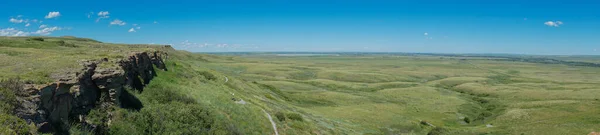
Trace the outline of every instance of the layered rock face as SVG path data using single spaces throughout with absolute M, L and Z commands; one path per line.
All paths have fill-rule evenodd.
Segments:
M 82 63 L 83 67 L 82 71 L 75 74 L 68 75 L 54 83 L 43 86 L 39 86 L 27 85 L 25 89 L 29 95 L 19 95 L 21 105 L 17 109 L 17 116 L 22 118 L 31 123 L 35 123 L 39 128 L 39 132 L 53 132 L 59 134 L 68 133 L 70 123 L 76 122 L 93 129 L 102 128 L 108 126 L 112 117 L 112 113 L 110 109 L 114 106 L 119 107 L 123 107 L 132 104 L 130 100 L 121 101 L 124 97 L 125 87 L 129 87 L 136 90 L 143 91 L 144 86 L 146 85 L 157 75 L 154 67 L 167 71 L 163 59 L 167 54 L 163 52 L 156 51 L 154 52 L 138 52 L 130 54 L 127 58 L 121 60 L 111 61 L 105 59 L 94 61 L 86 61 Z M 85 120 L 86 115 L 93 109 L 101 109 L 107 112 L 108 116 L 103 121 L 104 125 L 93 125 Z M 141 106 L 131 108 L 140 108 Z

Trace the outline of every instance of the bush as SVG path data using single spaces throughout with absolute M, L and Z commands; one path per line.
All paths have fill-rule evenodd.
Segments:
M 121 110 L 115 115 L 115 121 L 111 124 L 109 134 L 208 134 L 218 129 L 215 126 L 215 117 L 210 109 L 203 107 L 199 104 L 192 104 L 172 103 L 170 104 L 160 104 L 153 106 L 144 108 L 140 111 L 136 112 Z
M 289 119 L 290 120 L 299 121 L 303 121 L 303 117 L 300 114 L 292 112 L 288 113 L 281 112 L 277 112 L 276 114 L 275 112 L 275 117 L 280 121 L 285 121 Z
M 12 114 L 15 107 L 18 103 L 16 98 L 18 93 L 22 91 L 23 87 L 23 85 L 22 80 L 21 82 L 19 78 L 13 78 L 5 80 L 0 80 L 0 113 L 8 114 Z
M 30 126 L 26 124 L 26 122 L 18 117 L 6 114 L 0 114 L 0 125 L 1 123 L 0 129 L 0 133 L 3 134 L 30 134 Z
M 203 76 L 205 79 L 210 80 L 212 81 L 217 79 L 217 77 L 213 74 L 207 71 L 202 71 L 198 73 Z
M 301 121 L 303 121 L 303 118 L 300 114 L 296 113 L 288 113 L 286 114 L 287 118 L 288 118 L 292 120 Z
M 59 41 L 55 41 L 55 44 L 56 42 L 59 46 L 70 47 L 79 47 L 74 44 L 65 42 L 66 41 L 60 40 Z
M 0 88 L 4 88 L 4 89 L 12 91 L 15 94 L 25 94 L 21 92 L 24 92 L 23 87 L 24 89 L 24 84 L 22 80 L 19 78 L 9 78 L 11 79 L 0 80 Z
M 286 119 L 285 113 L 281 112 L 277 112 L 276 114 L 275 112 L 275 117 L 280 121 L 285 121 Z
M 44 39 L 40 37 L 35 37 L 27 39 L 29 41 L 44 41 Z
M 17 103 L 15 94 L 12 91 L 0 88 L 0 114 L 10 114 L 14 113 L 11 111 L 14 110 L 15 106 Z
M 472 121 L 467 117 L 466 116 L 463 120 L 465 121 L 463 122 L 469 123 Z

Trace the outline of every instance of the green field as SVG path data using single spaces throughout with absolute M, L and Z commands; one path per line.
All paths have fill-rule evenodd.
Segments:
M 310 119 L 323 122 L 316 125 L 347 133 L 355 134 L 425 134 L 431 131 L 432 127 L 420 125 L 420 121 L 427 121 L 449 134 L 583 134 L 598 130 L 600 114 L 599 103 L 600 93 L 598 84 L 600 68 L 594 67 L 572 66 L 557 64 L 544 64 L 489 60 L 485 58 L 471 58 L 428 56 L 390 56 L 386 55 L 358 56 L 302 56 L 290 57 L 270 55 L 245 55 L 240 57 L 233 57 L 231 61 L 210 63 L 210 67 L 227 75 L 272 86 L 282 92 L 273 94 L 283 94 L 287 99 L 274 99 L 285 105 L 296 109 Z
M 81 61 L 107 58 L 111 61 L 125 58 L 130 52 L 151 51 L 165 51 L 170 57 L 165 61 L 168 71 L 157 70 L 157 77 L 150 82 L 143 91 L 125 90 L 144 106 L 139 109 L 129 109 L 116 106 L 105 108 L 95 108 L 86 116 L 89 124 L 103 125 L 107 127 L 91 129 L 71 120 L 69 133 L 76 134 L 275 134 L 267 115 L 271 115 L 279 134 L 485 134 L 563 135 L 568 134 L 586 134 L 600 130 L 600 68 L 591 66 L 575 66 L 567 64 L 550 64 L 501 60 L 505 58 L 480 56 L 476 57 L 392 54 L 336 55 L 301 55 L 297 56 L 254 53 L 239 55 L 220 55 L 185 52 L 159 46 L 112 44 L 74 37 L 44 37 L 44 41 L 31 40 L 31 37 L 16 38 L 0 37 L 0 102 L 0 124 L 0 134 L 37 134 L 35 124 L 19 119 L 12 110 L 19 109 L 18 98 L 20 90 L 10 86 L 15 79 L 29 84 L 42 85 L 53 82 L 64 74 L 79 71 Z M 560 60 L 597 63 L 598 57 L 547 57 Z

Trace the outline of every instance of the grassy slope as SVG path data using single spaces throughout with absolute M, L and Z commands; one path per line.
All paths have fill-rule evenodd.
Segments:
M 109 129 L 109 133 L 118 134 L 129 133 L 148 134 L 152 133 L 165 134 L 262 134 L 274 132 L 262 108 L 274 115 L 278 110 L 270 108 L 268 103 L 255 98 L 254 95 L 263 95 L 269 92 L 252 83 L 239 80 L 231 76 L 228 83 L 224 84 L 224 75 L 202 66 L 208 63 L 201 55 L 161 48 L 161 46 L 109 44 L 90 41 L 79 41 L 82 39 L 44 37 L 45 41 L 29 41 L 30 38 L 0 37 L 0 80 L 19 77 L 21 80 L 41 84 L 51 82 L 65 73 L 77 71 L 81 68 L 78 61 L 106 58 L 113 61 L 122 58 L 133 51 L 161 50 L 169 52 L 169 58 L 166 63 L 170 71 L 158 71 L 158 75 L 143 92 L 127 91 L 142 103 L 143 107 L 140 111 L 117 108 L 114 118 Z M 88 117 L 91 122 L 98 124 L 106 115 L 99 110 L 93 110 Z M 14 121 L 14 116 L 11 116 L 11 112 L 2 112 L 0 121 L 5 122 Z M 306 121 L 293 120 L 299 125 L 306 127 L 306 133 L 315 127 Z M 90 132 L 76 124 L 71 127 L 72 133 L 81 133 Z M 15 126 L 1 126 L 2 132 L 14 132 Z M 236 104 L 232 98 L 245 100 L 249 104 Z M 76 46 L 66 46 L 54 41 L 63 41 Z M 221 57 L 214 57 L 217 61 Z M 2 92 L 11 92 L 3 89 Z M 234 97 L 231 93 L 237 93 Z M 296 132 L 294 129 L 288 132 Z M 4 100 L 4 95 L 0 99 Z

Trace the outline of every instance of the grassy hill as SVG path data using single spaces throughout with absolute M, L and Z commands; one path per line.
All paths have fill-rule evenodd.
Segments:
M 100 69 L 118 66 L 118 60 L 129 58 L 132 52 L 166 52 L 164 64 L 168 70 L 155 70 L 156 76 L 141 91 L 127 86 L 114 106 L 98 101 L 98 106 L 81 116 L 69 116 L 68 123 L 55 125 L 66 125 L 68 131 L 55 131 L 49 133 L 94 134 L 276 134 L 367 134 L 585 134 L 600 130 L 599 88 L 600 68 L 592 67 L 490 59 L 483 57 L 434 56 L 427 55 L 411 56 L 398 56 L 385 54 L 369 55 L 316 55 L 280 56 L 267 54 L 232 56 L 199 54 L 176 50 L 168 46 L 111 44 L 88 39 L 72 37 L 0 37 L 0 124 L 0 134 L 37 134 L 41 124 L 27 121 L 17 114 L 20 108 L 27 107 L 23 103 L 25 86 L 45 86 L 83 69 L 82 63 L 89 60 L 104 60 L 109 61 L 99 65 Z M 277 127 L 275 132 L 269 117 Z M 135 108 L 127 107 L 134 104 Z

